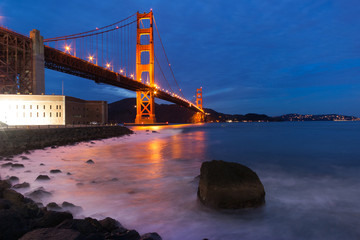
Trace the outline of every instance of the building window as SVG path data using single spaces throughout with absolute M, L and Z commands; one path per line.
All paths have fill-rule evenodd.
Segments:
M 50 105 L 50 109 L 52 109 L 52 105 Z
M 59 109 L 61 109 L 61 105 L 59 105 Z
M 39 113 L 37 111 L 37 117 L 39 117 Z
M 32 113 L 30 111 L 30 117 L 32 117 Z
M 37 109 L 39 109 L 39 105 L 37 105 Z
M 32 109 L 32 105 L 30 105 L 30 109 Z
M 52 113 L 50 111 L 50 117 L 52 117 Z
M 61 112 L 59 112 L 59 117 L 61 117 Z
M 45 117 L 45 111 L 43 114 L 43 117 Z
M 43 109 L 45 109 L 45 105 L 43 105 Z
M 25 105 L 23 105 L 23 109 L 25 109 Z
M 58 112 L 56 112 L 56 117 L 58 117 Z
M 58 109 L 58 105 L 56 105 L 56 109 Z

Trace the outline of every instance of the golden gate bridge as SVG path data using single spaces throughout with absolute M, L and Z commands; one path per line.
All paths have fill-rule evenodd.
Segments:
M 154 97 L 162 99 L 194 110 L 200 119 L 204 119 L 204 112 L 202 108 L 202 88 L 196 89 L 196 102 L 194 103 L 185 98 L 179 85 L 167 55 L 152 11 L 145 13 L 136 13 L 112 24 L 83 32 L 69 35 L 43 39 L 38 30 L 32 30 L 29 38 L 3 28 L 0 29 L 0 93 L 42 94 L 45 86 L 41 86 L 41 76 L 46 68 L 92 80 L 98 83 L 103 83 L 133 91 L 137 93 L 137 112 L 135 123 L 139 124 L 148 123 L 146 124 L 156 123 Z

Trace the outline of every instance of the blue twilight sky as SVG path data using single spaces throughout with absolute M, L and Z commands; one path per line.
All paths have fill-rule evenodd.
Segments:
M 221 112 L 245 114 L 249 112 L 264 113 L 273 116 L 288 113 L 335 113 L 360 116 L 360 0 L 186 0 L 177 1 L 161 0 L 118 0 L 96 1 L 92 0 L 50 1 L 1 0 L 0 5 L 0 24 L 18 32 L 28 35 L 29 31 L 35 28 L 46 38 L 76 33 L 113 23 L 138 11 L 143 12 L 153 9 L 159 30 L 177 79 L 186 97 L 192 99 L 196 88 L 202 85 L 204 93 L 204 106 Z M 47 94 L 61 94 L 61 81 L 64 80 L 65 94 L 89 100 L 105 100 L 112 102 L 127 97 L 135 97 L 135 93 L 103 85 L 97 85 L 91 81 L 51 71 L 46 69 L 46 86 Z

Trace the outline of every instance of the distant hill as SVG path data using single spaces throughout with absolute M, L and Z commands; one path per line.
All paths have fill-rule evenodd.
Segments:
M 262 114 L 249 113 L 244 115 L 236 114 L 225 114 L 214 111 L 214 110 L 205 108 L 206 116 L 206 122 L 265 122 L 288 121 L 360 121 L 360 119 L 352 116 L 345 116 L 336 114 L 314 115 L 288 114 L 276 117 L 272 117 Z M 187 108 L 174 104 L 155 104 L 155 114 L 158 122 L 181 123 L 192 123 L 195 112 Z M 108 108 L 109 123 L 127 123 L 134 122 L 136 115 L 136 98 L 128 98 L 109 104 Z
M 174 104 L 155 104 L 155 112 L 156 118 L 158 122 L 181 123 L 192 123 L 195 112 L 187 108 Z M 108 114 L 110 123 L 115 123 L 134 122 L 136 115 L 136 98 L 129 98 L 108 104 Z M 268 115 L 250 113 L 245 115 L 235 115 L 219 113 L 211 109 L 204 109 L 206 113 L 206 122 L 215 122 L 238 121 L 279 121 L 279 118 L 275 118 L 267 116 Z
M 155 104 L 155 113 L 157 122 L 182 123 L 191 123 L 193 115 L 194 115 L 194 111 L 191 110 L 178 105 L 172 104 Z M 128 122 L 126 123 L 134 122 L 136 115 L 136 98 L 128 98 L 109 104 L 108 107 L 108 117 L 110 123 L 121 123 Z

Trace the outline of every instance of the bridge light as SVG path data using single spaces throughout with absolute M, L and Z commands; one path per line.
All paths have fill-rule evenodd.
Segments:
M 131 74 L 130 76 L 133 80 L 134 78 L 134 74 Z
M 123 69 L 120 69 L 120 73 L 123 73 Z
M 108 63 L 106 63 L 106 67 L 109 68 L 110 68 L 111 65 Z
M 71 49 L 69 45 L 65 45 L 65 52 L 71 53 L 70 52 Z
M 155 94 L 158 92 L 154 91 L 154 95 Z
M 88 58 L 91 63 L 94 59 L 95 58 L 91 55 L 90 54 Z

